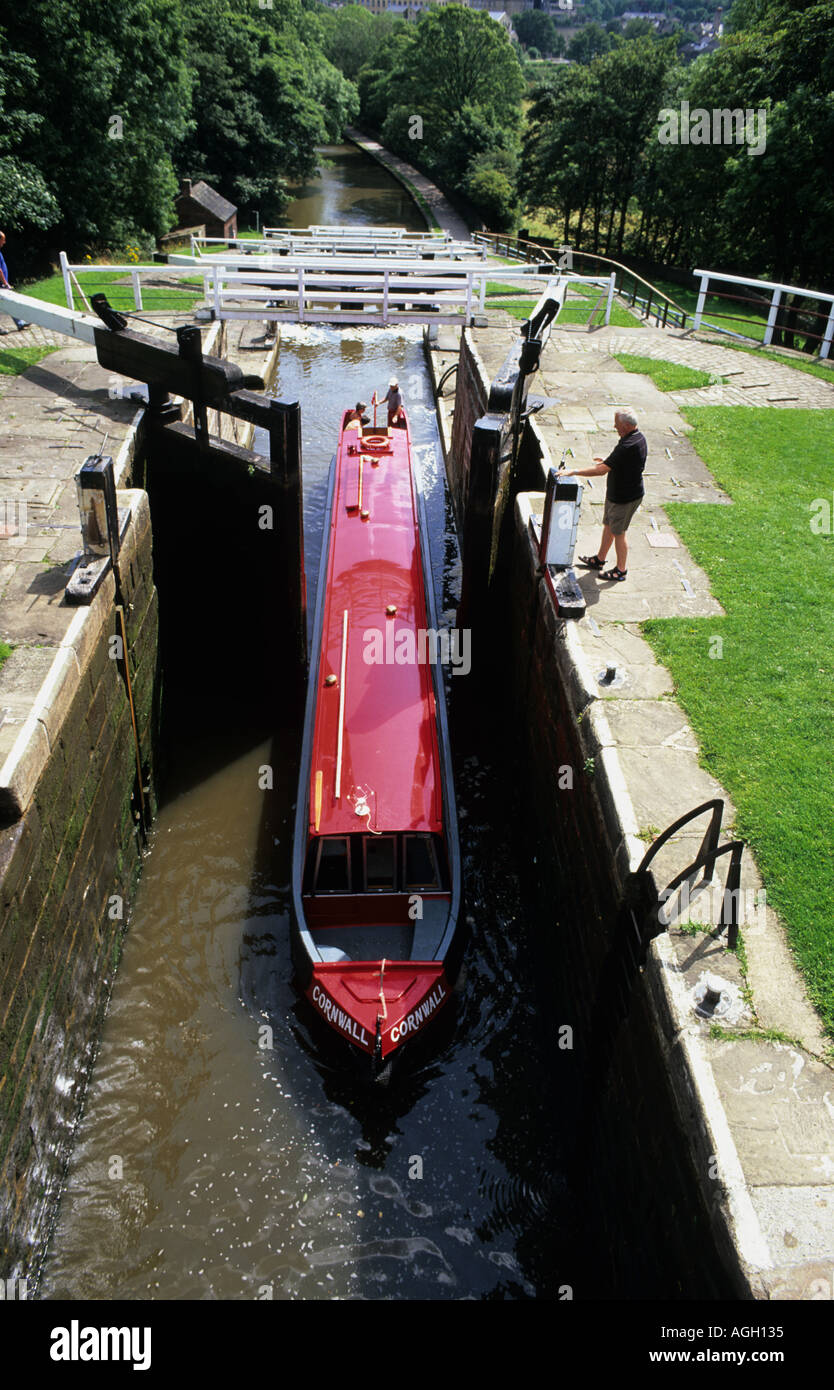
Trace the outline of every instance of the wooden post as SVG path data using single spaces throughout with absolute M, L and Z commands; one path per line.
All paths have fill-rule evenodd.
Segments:
M 831 310 L 829 314 L 825 331 L 821 344 L 819 353 L 820 359 L 827 359 L 834 334 L 834 301 L 832 301 Z
M 476 627 L 486 605 L 492 569 L 495 528 L 495 513 L 498 489 L 503 431 L 503 419 L 497 416 L 484 416 L 475 423 L 471 439 L 467 494 L 464 505 L 462 582 L 458 621 L 460 627 Z
M 192 398 L 195 435 L 200 448 L 205 451 L 209 446 L 209 436 L 207 410 L 201 392 L 200 379 L 203 356 L 200 327 L 184 325 L 175 330 L 179 346 L 179 356 L 194 365 L 194 381 Z
M 60 267 L 64 285 L 65 296 L 68 309 L 73 310 L 74 306 L 73 291 L 68 260 L 65 252 L 61 251 L 59 254 Z
M 606 325 L 610 325 L 611 312 L 616 285 L 616 272 L 612 272 L 609 278 L 608 290 L 605 313 L 604 322 Z
M 284 570 L 284 588 L 290 608 L 294 658 L 301 673 L 306 671 L 307 655 L 306 581 L 304 558 L 302 465 L 300 406 L 298 402 L 284 403 L 272 400 L 270 404 L 269 442 L 271 475 L 281 488 L 280 542 L 285 561 Z

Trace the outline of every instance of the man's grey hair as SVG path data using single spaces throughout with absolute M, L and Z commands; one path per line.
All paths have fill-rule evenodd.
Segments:
M 631 426 L 636 427 L 638 423 L 637 416 L 633 408 L 625 406 L 615 410 L 615 419 L 621 419 Z

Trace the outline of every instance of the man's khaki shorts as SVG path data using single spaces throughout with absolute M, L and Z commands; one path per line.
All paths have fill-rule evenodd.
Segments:
M 606 496 L 603 515 L 603 524 L 609 527 L 613 535 L 621 535 L 625 533 L 634 515 L 642 503 L 642 497 L 630 502 L 620 504 L 611 502 Z

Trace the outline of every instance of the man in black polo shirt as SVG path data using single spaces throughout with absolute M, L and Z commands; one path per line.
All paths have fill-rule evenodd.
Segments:
M 646 440 L 637 427 L 637 418 L 632 409 L 624 407 L 615 412 L 614 422 L 619 438 L 617 445 L 605 460 L 595 458 L 595 467 L 572 470 L 562 476 L 588 476 L 607 475 L 606 496 L 603 517 L 603 532 L 598 552 L 595 556 L 579 557 L 581 563 L 592 569 L 602 571 L 606 557 L 613 541 L 618 566 L 600 575 L 603 579 L 622 582 L 626 579 L 628 550 L 626 531 L 644 496 L 643 475 L 647 454 Z

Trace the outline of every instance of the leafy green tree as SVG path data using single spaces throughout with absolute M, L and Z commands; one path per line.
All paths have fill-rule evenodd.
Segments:
M 520 41 L 528 49 L 533 46 L 546 55 L 555 54 L 557 41 L 561 40 L 551 17 L 542 10 L 526 10 L 513 17 L 513 26 Z
M 121 244 L 144 231 L 157 235 L 171 226 L 176 183 L 170 153 L 172 143 L 185 131 L 190 103 L 190 86 L 179 6 L 170 0 L 120 0 L 118 5 L 100 5 L 91 0 L 30 0 L 9 10 L 4 21 L 9 48 L 38 66 L 37 120 L 20 132 L 15 159 L 35 172 L 30 189 L 47 187 L 61 211 L 53 235 L 70 247 L 85 242 Z M 40 193 L 42 217 L 53 218 Z
M 425 13 L 413 28 L 406 61 L 395 74 L 401 88 L 414 102 L 414 110 L 424 113 L 424 120 L 442 125 L 467 105 L 483 107 L 492 111 L 498 122 L 516 127 L 520 119 L 520 104 L 525 86 L 520 64 L 507 34 L 487 13 L 454 5 Z
M 514 183 L 505 174 L 496 168 L 482 167 L 474 169 L 468 174 L 464 183 L 464 190 L 472 203 L 481 214 L 489 227 L 499 231 L 506 230 L 513 226 L 517 213 L 517 201 Z
M 648 20 L 640 18 L 628 20 L 623 29 L 623 38 L 627 41 L 645 37 L 653 37 L 655 33 L 654 25 Z
M 390 37 L 394 27 L 401 22 L 388 13 L 374 14 L 361 5 L 347 4 L 336 10 L 325 10 L 322 19 L 322 35 L 324 52 L 329 61 L 349 79 L 355 81 L 361 68 L 372 64 L 378 52 Z
M 23 55 L 5 50 L 0 30 L 0 165 L 0 228 L 16 230 L 29 225 L 41 228 L 52 226 L 59 218 L 58 205 L 39 168 L 33 163 L 18 157 L 16 151 L 36 134 L 43 118 L 32 108 L 37 102 L 38 70 L 32 60 Z
M 567 57 L 572 61 L 588 65 L 596 58 L 610 51 L 620 40 L 618 36 L 606 33 L 599 23 L 593 22 L 585 25 L 574 35 L 567 48 Z
M 490 182 L 489 207 L 511 208 L 515 202 L 515 167 L 524 80 L 518 59 L 506 32 L 483 12 L 451 6 L 431 13 L 393 35 L 390 43 L 377 53 L 373 66 L 361 69 L 358 79 L 363 118 L 380 131 L 384 143 L 421 167 L 451 192 L 466 192 L 470 178 L 488 168 L 502 175 L 502 180 L 478 180 L 484 198 Z M 479 156 L 489 156 L 487 164 L 472 165 Z
M 178 164 L 185 174 L 214 183 L 228 196 L 244 206 L 270 196 L 276 205 L 286 196 L 284 179 L 304 177 L 316 167 L 315 145 L 337 137 L 359 108 L 355 90 L 313 44 L 306 44 L 282 12 L 255 10 L 243 0 L 195 0 L 187 12 L 188 61 L 194 80 L 193 118 L 189 132 L 177 147 Z

